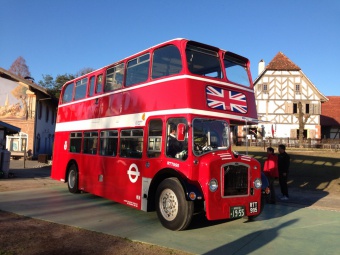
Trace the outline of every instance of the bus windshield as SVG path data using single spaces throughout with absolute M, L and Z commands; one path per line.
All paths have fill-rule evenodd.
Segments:
M 227 79 L 232 82 L 242 85 L 246 86 L 250 86 L 250 82 L 247 70 L 247 66 L 246 63 L 239 59 L 233 57 L 226 54 L 224 57 L 224 63 Z
M 208 49 L 192 45 L 188 43 L 186 50 L 187 63 L 189 71 L 194 74 L 215 78 L 222 78 L 223 76 L 219 59 L 218 52 Z
M 193 149 L 195 155 L 200 155 L 209 152 L 221 149 L 226 149 L 230 146 L 229 131 L 229 125 L 226 121 L 220 120 L 209 119 L 201 118 L 197 118 L 193 120 Z

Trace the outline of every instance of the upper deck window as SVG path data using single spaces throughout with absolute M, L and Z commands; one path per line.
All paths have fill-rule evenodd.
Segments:
M 103 76 L 102 74 L 101 74 L 97 76 L 96 92 L 96 93 L 100 93 L 102 92 Z
M 129 61 L 127 65 L 126 82 L 125 86 L 130 86 L 139 83 L 144 82 L 148 79 L 148 75 L 150 59 L 150 54 L 145 54 Z
M 227 79 L 232 82 L 242 85 L 246 86 L 250 86 L 250 81 L 247 70 L 247 63 L 242 60 L 226 54 L 224 57 L 224 62 Z
M 94 94 L 95 79 L 95 76 L 92 76 L 90 79 L 90 83 L 89 96 L 93 96 Z
M 153 79 L 167 76 L 179 73 L 182 69 L 182 65 L 180 53 L 177 47 L 173 45 L 170 45 L 163 47 L 154 51 L 153 57 L 152 70 L 152 77 Z
M 222 78 L 223 76 L 219 59 L 218 52 L 214 51 L 210 49 L 199 47 L 194 45 L 188 44 L 186 50 L 186 55 L 188 68 L 191 73 L 199 75 L 211 77 L 216 78 Z
M 75 97 L 74 99 L 76 100 L 80 99 L 85 98 L 86 94 L 87 84 L 88 78 L 84 78 L 76 82 Z
M 104 92 L 106 92 L 118 89 L 122 87 L 123 80 L 124 74 L 124 63 L 123 63 L 116 66 L 109 68 L 106 73 L 106 80 L 104 90 Z
M 67 103 L 72 101 L 73 97 L 73 93 L 74 83 L 69 83 L 71 84 L 67 84 L 64 88 L 63 96 L 62 99 L 62 103 Z

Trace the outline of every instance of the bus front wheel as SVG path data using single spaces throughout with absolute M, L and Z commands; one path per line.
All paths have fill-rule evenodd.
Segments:
M 74 193 L 78 193 L 81 191 L 78 188 L 78 170 L 76 165 L 74 164 L 72 164 L 69 168 L 67 181 L 68 185 L 69 192 Z
M 176 231 L 183 230 L 188 227 L 191 221 L 193 215 L 194 209 L 194 202 L 186 200 L 184 191 L 182 186 L 177 178 L 170 178 L 162 181 L 157 189 L 156 196 L 156 202 L 157 206 L 156 208 L 158 217 L 162 225 L 166 228 Z

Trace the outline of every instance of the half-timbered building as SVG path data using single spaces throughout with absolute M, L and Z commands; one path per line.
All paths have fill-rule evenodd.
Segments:
M 279 52 L 266 67 L 262 59 L 259 64 L 259 72 L 258 76 L 254 82 L 254 87 L 259 123 L 256 130 L 257 136 L 264 139 L 269 138 L 289 138 L 298 139 L 300 130 L 303 130 L 303 137 L 315 139 L 321 138 L 321 126 L 320 122 L 321 110 L 321 104 L 328 100 L 307 77 L 300 68 L 281 52 Z

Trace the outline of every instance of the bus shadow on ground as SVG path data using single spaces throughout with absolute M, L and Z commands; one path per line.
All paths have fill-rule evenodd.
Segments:
M 245 224 L 251 224 L 258 221 L 263 221 L 271 219 L 283 217 L 300 209 L 305 206 L 291 206 L 291 204 L 284 204 L 278 203 L 276 204 L 266 204 L 262 213 L 254 219 L 250 220 L 246 217 L 233 219 L 215 220 L 213 221 L 207 220 L 204 213 L 199 213 L 194 215 L 191 223 L 187 229 L 190 230 L 201 229 L 218 225 L 230 223 L 234 221 L 240 221 Z
M 274 240 L 279 236 L 281 230 L 295 224 L 299 220 L 294 219 L 285 222 L 281 224 L 276 227 L 252 232 L 231 242 L 212 250 L 208 252 L 204 253 L 204 255 L 230 254 L 248 254 L 253 253 L 257 250 Z

